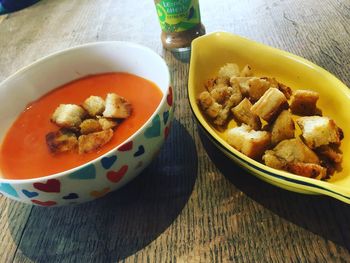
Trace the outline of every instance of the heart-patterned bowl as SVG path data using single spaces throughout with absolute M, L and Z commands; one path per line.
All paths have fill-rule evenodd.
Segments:
M 31 179 L 6 179 L 4 174 L 0 171 L 0 193 L 12 199 L 26 203 L 48 207 L 81 203 L 101 197 L 112 191 L 121 187 L 137 176 L 152 160 L 158 153 L 164 141 L 168 135 L 173 115 L 173 97 L 168 68 L 163 59 L 150 49 L 136 44 L 127 42 L 112 41 L 86 44 L 58 52 L 39 60 L 15 73 L 0 84 L 0 119 L 1 123 L 0 138 L 1 145 L 9 128 L 19 115 L 30 102 L 34 101 L 55 88 L 85 76 L 111 72 L 126 72 L 146 79 L 156 84 L 162 93 L 161 101 L 149 119 L 133 134 L 126 140 L 111 150 L 95 159 L 77 167 L 58 173 Z

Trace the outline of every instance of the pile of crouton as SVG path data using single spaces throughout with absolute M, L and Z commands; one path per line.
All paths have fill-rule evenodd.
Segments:
M 91 96 L 84 101 L 82 105 L 70 104 L 62 104 L 58 106 L 51 117 L 51 121 L 59 127 L 58 131 L 51 132 L 46 135 L 46 142 L 51 153 L 55 154 L 65 152 L 78 151 L 79 154 L 89 153 L 98 150 L 112 139 L 115 130 L 119 123 L 127 118 L 131 115 L 132 108 L 130 103 L 124 98 L 114 93 L 108 93 L 105 100 L 98 96 Z
M 229 63 L 221 67 L 216 77 L 208 80 L 205 84 L 205 90 L 198 97 L 199 106 L 216 127 L 221 130 L 226 128 L 229 121 L 233 118 L 238 126 L 231 129 L 227 129 L 226 140 L 230 145 L 249 157 L 262 162 L 270 167 L 287 171 L 302 176 L 319 179 L 328 179 L 341 166 L 342 154 L 339 147 L 344 136 L 342 131 L 331 118 L 322 116 L 322 111 L 316 107 L 319 96 L 317 92 L 309 90 L 297 90 L 293 92 L 291 88 L 270 77 L 255 77 L 251 67 L 247 64 L 241 71 L 235 63 Z

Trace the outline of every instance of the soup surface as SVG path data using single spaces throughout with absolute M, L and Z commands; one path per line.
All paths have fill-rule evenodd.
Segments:
M 25 179 L 41 177 L 60 172 L 76 167 L 94 159 L 112 149 L 124 141 L 133 134 L 148 120 L 159 104 L 162 98 L 162 93 L 158 87 L 153 83 L 147 80 L 137 76 L 125 73 L 107 73 L 105 74 L 94 75 L 79 79 L 59 87 L 33 102 L 20 114 L 7 133 L 2 144 L 0 154 L 0 167 L 4 178 L 11 179 Z M 45 139 L 47 133 L 57 130 L 57 126 L 50 122 L 50 118 L 57 107 L 61 104 L 82 104 L 85 99 L 91 95 L 100 96 L 105 99 L 107 93 L 114 92 L 126 98 L 131 104 L 133 109 L 131 116 L 122 122 L 117 128 L 113 137 L 110 142 L 97 151 L 80 155 L 76 152 L 70 152 L 58 154 L 53 154 L 49 152 Z

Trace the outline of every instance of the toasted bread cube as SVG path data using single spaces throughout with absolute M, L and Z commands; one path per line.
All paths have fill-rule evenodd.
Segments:
M 200 94 L 198 99 L 199 105 L 205 112 L 208 116 L 212 118 L 216 118 L 222 109 L 223 107 L 214 100 L 211 95 L 208 91 L 205 91 Z
M 80 133 L 83 134 L 87 134 L 100 131 L 102 130 L 102 128 L 98 120 L 94 119 L 85 119 L 80 125 Z
M 225 100 L 225 107 L 229 110 L 231 110 L 231 108 L 237 105 L 242 101 L 243 97 L 243 96 L 239 88 L 240 87 L 229 87 L 231 88 L 230 91 L 231 91 L 230 96 L 226 102 Z
M 101 117 L 102 118 L 98 118 L 98 121 L 102 128 L 102 130 L 106 130 L 112 128 L 114 128 L 118 126 L 118 122 L 114 120 Z
M 217 87 L 223 86 L 227 86 L 229 83 L 229 78 L 225 76 L 220 76 L 222 77 L 216 77 L 215 79 L 215 83 L 214 88 Z
M 223 106 L 221 110 L 219 112 L 215 120 L 214 121 L 215 124 L 221 126 L 227 123 L 227 121 L 231 111 L 231 108 L 237 105 L 242 100 L 242 96 L 239 88 L 237 87 L 229 87 L 230 89 L 230 97 L 223 102 Z
M 285 96 L 288 100 L 290 99 L 293 93 L 291 88 L 287 86 L 282 83 L 278 82 L 278 88 Z
M 227 100 L 229 99 L 233 92 L 233 88 L 228 86 L 221 86 L 216 88 L 215 88 L 211 90 L 210 94 L 213 99 L 217 102 L 221 104 L 222 104 Z
M 264 79 L 254 77 L 256 78 L 253 78 L 248 81 L 249 87 L 249 96 L 250 100 L 255 102 L 256 101 L 260 99 L 263 95 L 270 87 L 270 83 Z
M 96 96 L 91 96 L 87 99 L 86 99 L 82 105 L 83 108 L 87 111 L 90 116 L 94 117 L 98 115 L 102 115 L 102 114 L 105 109 L 105 102 L 102 97 Z
M 79 154 L 82 154 L 91 152 L 97 150 L 107 143 L 112 139 L 113 135 L 113 131 L 112 129 L 108 129 L 108 130 L 101 131 L 79 136 L 78 141 L 79 150 Z
M 53 114 L 51 118 L 51 122 L 52 121 L 58 125 L 58 126 L 68 128 L 75 128 L 79 127 L 80 124 L 86 113 L 84 109 L 81 107 L 77 105 L 73 104 L 60 104 L 56 109 Z
M 103 113 L 103 116 L 107 118 L 115 118 L 124 119 L 130 116 L 131 112 L 131 104 L 124 98 L 114 93 L 109 93 L 106 98 L 105 109 Z
M 322 179 L 326 177 L 327 177 L 327 169 L 318 164 L 310 163 L 294 162 L 296 163 L 288 163 L 286 167 L 286 171 L 302 176 L 321 180 Z
M 49 149 L 51 153 L 56 153 L 67 152 L 75 150 L 78 144 L 78 141 L 76 135 L 72 132 L 66 129 L 63 128 L 58 131 L 54 132 L 51 132 L 46 135 L 46 142 Z
M 327 170 L 320 165 L 320 161 L 317 155 L 309 148 L 299 139 L 294 138 L 294 139 L 285 140 L 279 143 L 275 148 L 271 150 L 267 150 L 264 154 L 262 158 L 265 164 L 270 167 L 287 171 L 296 174 L 308 177 L 316 178 L 314 177 L 323 178 L 326 176 Z
M 230 85 L 233 87 L 239 87 L 239 88 L 241 92 L 242 96 L 247 97 L 249 96 L 249 81 L 253 79 L 255 77 L 232 77 L 230 80 Z
M 327 163 L 339 164 L 341 163 L 343 159 L 343 155 L 340 150 L 332 145 L 325 145 L 321 146 L 316 149 L 315 150 L 320 158 L 326 161 L 327 161 Z
M 287 110 L 283 110 L 278 116 L 274 122 L 271 129 L 271 141 L 272 145 L 276 145 L 280 142 L 286 139 L 290 139 L 295 137 L 295 126 L 294 122 L 292 118 L 292 114 Z
M 199 105 L 202 109 L 203 110 L 207 110 L 215 101 L 211 95 L 208 91 L 204 91 L 199 94 L 198 101 Z
M 222 108 L 218 113 L 218 114 L 214 120 L 214 124 L 219 125 L 217 126 L 221 126 L 225 125 L 228 119 L 230 112 L 229 108 Z
M 314 115 L 317 113 L 317 109 L 316 105 L 317 101 L 319 98 L 319 94 L 316 92 L 308 90 L 297 90 L 293 95 L 291 100 L 291 104 L 290 106 L 292 113 L 297 115 L 306 116 Z
M 229 79 L 234 76 L 238 76 L 240 75 L 240 71 L 238 65 L 233 63 L 228 63 L 221 67 L 218 73 L 218 76 L 225 79 Z
M 247 66 L 246 64 L 240 73 L 240 77 L 249 77 L 253 76 L 253 72 L 251 66 L 247 64 Z
M 250 126 L 243 124 L 239 127 L 231 128 L 227 133 L 227 142 L 236 149 L 251 158 L 256 159 L 260 158 L 263 153 L 268 147 L 270 143 L 270 134 L 265 131 L 257 131 L 253 130 Z
M 214 78 L 210 78 L 212 79 L 208 79 L 204 84 L 204 88 L 205 87 L 207 91 L 211 91 L 214 87 L 216 84 L 216 79 Z
M 271 150 L 267 150 L 263 156 L 263 160 L 267 166 L 278 169 L 286 169 L 286 165 L 289 163 L 294 163 L 298 162 L 319 164 L 320 162 L 318 156 L 299 139 L 293 138 L 294 139 L 283 140 L 275 147 Z
M 329 117 L 313 116 L 309 116 L 307 117 L 302 117 L 297 119 L 297 123 L 300 127 L 302 131 L 302 137 L 308 146 L 313 149 L 319 147 L 323 145 L 327 145 L 331 143 L 339 145 L 343 135 L 341 129 L 335 124 L 334 120 L 327 118 Z
M 259 117 L 255 114 L 251 112 L 251 109 L 252 105 L 250 101 L 246 98 L 245 98 L 236 106 L 231 110 L 234 116 L 238 122 L 243 123 L 249 125 L 252 129 L 256 130 L 260 130 L 261 128 L 261 122 Z
M 288 108 L 288 103 L 286 98 L 282 92 L 275 88 L 269 88 L 264 94 L 251 108 L 251 111 L 256 114 L 263 119 L 268 122 L 272 121 L 282 110 Z
M 208 116 L 212 118 L 216 118 L 219 115 L 223 108 L 221 104 L 219 104 L 216 102 L 215 102 L 205 111 Z

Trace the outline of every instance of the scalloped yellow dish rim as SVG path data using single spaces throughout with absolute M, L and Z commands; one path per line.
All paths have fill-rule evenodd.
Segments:
M 226 32 L 215 32 L 198 38 L 192 42 L 188 87 L 188 97 L 192 111 L 199 125 L 216 147 L 235 162 L 264 181 L 287 190 L 307 194 L 318 194 L 327 195 L 350 204 L 350 165 L 345 162 L 350 155 L 350 141 L 346 138 L 350 133 L 350 117 L 343 111 L 348 111 L 350 103 L 350 90 L 338 79 L 326 70 L 307 60 L 296 55 Z M 283 171 L 271 168 L 246 156 L 229 145 L 206 119 L 197 105 L 197 97 L 204 88 L 204 82 L 215 74 L 222 64 L 231 62 L 239 64 L 241 67 L 249 63 L 253 69 L 257 69 L 257 75 L 269 75 L 276 78 L 294 89 L 301 89 L 307 84 L 313 84 L 311 88 L 320 92 L 320 99 L 317 105 L 325 111 L 324 115 L 333 118 L 343 130 L 345 135 L 341 148 L 344 155 L 343 170 L 332 177 L 330 181 L 321 181 L 296 175 Z

